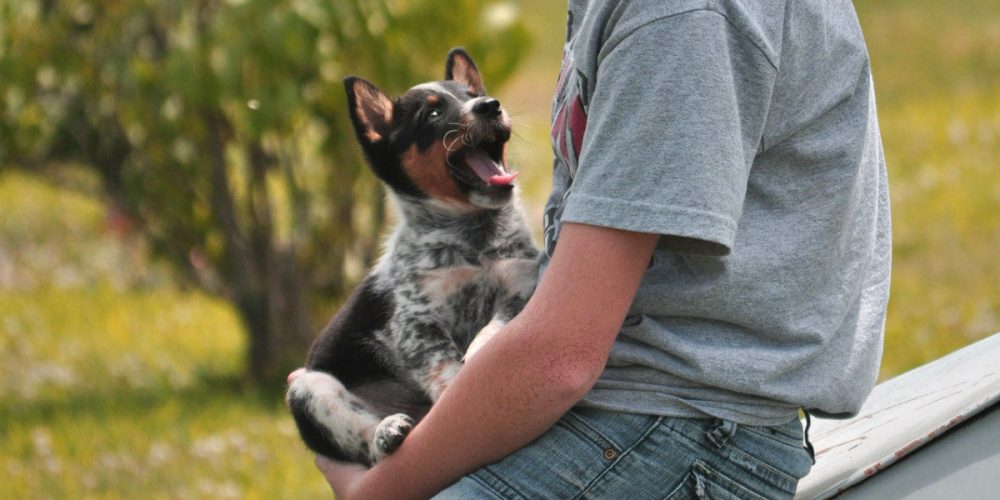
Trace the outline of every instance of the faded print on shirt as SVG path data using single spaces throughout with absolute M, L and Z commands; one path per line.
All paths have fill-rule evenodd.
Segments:
M 551 140 L 554 152 L 553 183 L 552 191 L 546 205 L 543 222 L 544 226 L 544 243 L 546 256 L 551 259 L 559 232 L 562 210 L 571 191 L 572 182 L 578 167 L 578 160 L 582 150 L 583 140 L 587 125 L 587 116 L 582 89 L 586 87 L 584 77 L 575 68 L 571 39 L 564 49 L 562 66 L 553 100 L 551 136 Z M 571 30 L 572 16 L 570 16 L 568 32 Z

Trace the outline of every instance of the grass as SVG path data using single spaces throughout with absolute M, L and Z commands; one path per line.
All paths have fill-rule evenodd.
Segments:
M 880 117 L 889 171 L 893 214 L 894 248 L 893 276 L 883 364 L 883 378 L 917 366 L 1000 330 L 1000 269 L 995 264 L 1000 246 L 1000 188 L 995 170 L 1000 163 L 1000 18 L 981 14 L 1000 10 L 999 0 L 970 0 L 959 4 L 941 1 L 920 2 L 884 1 L 859 3 L 859 13 L 872 57 Z
M 312 467 L 310 454 L 298 443 L 277 389 L 247 387 L 238 378 L 243 363 L 243 338 L 234 312 L 217 299 L 174 286 L 167 273 L 148 260 L 142 243 L 111 233 L 104 209 L 90 197 L 64 191 L 13 171 L 0 175 L 0 498 L 293 498 L 328 497 L 328 489 Z M 983 14 L 1000 9 L 999 0 L 912 2 L 883 0 L 857 2 L 873 61 L 893 202 L 895 253 L 883 378 L 904 371 L 1000 330 L 1000 270 L 994 264 L 1000 244 L 1000 186 L 993 171 L 1000 162 L 1000 18 Z M 520 74 L 498 92 L 518 124 L 512 155 L 525 180 L 526 205 L 537 222 L 549 183 L 548 102 L 556 76 L 563 29 L 562 2 L 533 3 L 528 21 L 538 37 L 536 49 Z
M 57 190 L 25 175 L 9 172 L 0 177 L 0 206 L 4 207 L 0 228 L 0 434 L 0 498 L 299 498 L 324 496 L 325 484 L 311 466 L 311 457 L 300 444 L 278 390 L 245 386 L 238 377 L 243 363 L 244 340 L 235 313 L 218 299 L 173 287 L 158 269 L 136 270 L 148 265 L 136 243 L 107 234 L 103 209 L 92 198 Z

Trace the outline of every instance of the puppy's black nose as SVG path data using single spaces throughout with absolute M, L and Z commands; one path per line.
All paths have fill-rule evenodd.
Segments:
M 495 118 L 500 115 L 500 103 L 497 99 L 491 98 L 485 98 L 474 105 L 473 112 L 487 118 Z

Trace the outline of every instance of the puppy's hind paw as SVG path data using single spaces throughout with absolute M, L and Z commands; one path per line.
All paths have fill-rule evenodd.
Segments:
M 414 421 L 408 416 L 404 414 L 394 414 L 383 419 L 376 427 L 373 433 L 371 451 L 373 462 L 379 462 L 398 448 L 402 443 L 407 435 L 412 429 L 414 425 Z

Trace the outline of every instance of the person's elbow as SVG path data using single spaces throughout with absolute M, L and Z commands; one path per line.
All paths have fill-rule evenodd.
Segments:
M 581 399 L 593 386 L 603 371 L 607 355 L 602 355 L 589 351 L 569 353 L 564 352 L 549 363 L 543 377 L 546 382 L 547 390 L 553 400 L 571 406 Z

